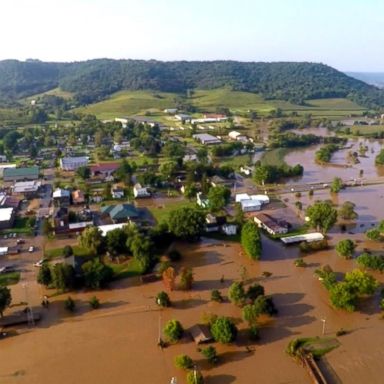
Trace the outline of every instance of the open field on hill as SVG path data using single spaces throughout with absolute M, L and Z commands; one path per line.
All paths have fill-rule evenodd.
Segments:
M 296 112 L 300 114 L 310 113 L 315 116 L 328 117 L 336 117 L 350 116 L 351 114 L 360 115 L 364 109 L 356 104 L 346 99 L 333 99 L 309 100 L 306 106 L 295 105 L 285 101 L 273 100 L 265 100 L 259 95 L 247 92 L 233 91 L 224 87 L 223 89 L 207 90 L 197 90 L 193 92 L 192 96 L 184 101 L 196 107 L 201 112 L 215 112 L 218 107 L 224 107 L 228 108 L 235 113 L 247 112 L 249 110 L 253 110 L 263 115 L 269 113 L 272 109 L 280 108 L 287 113 Z M 174 107 L 177 94 L 151 91 L 122 91 L 116 93 L 106 100 L 84 107 L 76 109 L 77 112 L 94 114 L 99 118 L 104 119 L 108 119 L 116 117 L 137 114 L 143 114 L 150 109 L 159 110 Z
M 41 97 L 45 95 L 51 95 L 61 97 L 65 99 L 70 99 L 73 97 L 73 93 L 67 91 L 61 90 L 63 89 L 56 87 L 58 88 L 55 88 L 45 92 L 33 95 L 25 99 L 26 100 L 28 101 Z

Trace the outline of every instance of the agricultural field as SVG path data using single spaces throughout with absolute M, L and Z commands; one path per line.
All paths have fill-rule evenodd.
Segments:
M 369 135 L 377 133 L 384 132 L 384 125 L 353 125 L 351 129 L 352 133 L 356 135 L 360 135 L 364 136 L 365 135 Z

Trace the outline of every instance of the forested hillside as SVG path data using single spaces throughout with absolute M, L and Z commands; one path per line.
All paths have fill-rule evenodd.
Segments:
M 148 89 L 169 92 L 185 92 L 188 88 L 211 89 L 221 87 L 229 87 L 234 90 L 253 92 L 258 93 L 266 99 L 280 99 L 302 104 L 308 99 L 346 97 L 366 107 L 384 106 L 384 91 L 348 76 L 324 64 L 286 62 L 262 63 L 226 61 L 194 62 L 181 61 L 173 62 L 98 59 L 83 62 L 65 63 L 47 63 L 36 61 L 21 62 L 10 60 L 0 62 L 0 97 L 16 99 L 41 92 L 59 86 L 64 90 L 73 92 L 78 103 L 85 104 L 100 100 L 119 90 L 133 90 Z

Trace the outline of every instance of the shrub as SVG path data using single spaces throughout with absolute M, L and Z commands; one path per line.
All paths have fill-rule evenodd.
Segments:
M 182 338 L 184 331 L 182 326 L 179 321 L 175 320 L 169 320 L 165 326 L 164 329 L 164 333 L 170 342 L 176 342 Z
M 228 296 L 231 302 L 239 306 L 243 305 L 245 302 L 246 296 L 244 288 L 242 282 L 233 282 L 229 288 L 228 292 Z
M 299 258 L 295 259 L 294 263 L 296 267 L 306 267 L 306 263 L 304 262 L 303 258 Z
M 355 248 L 355 244 L 352 240 L 348 239 L 342 239 L 344 240 L 340 240 L 336 246 L 336 250 L 339 255 L 344 257 L 347 259 L 348 259 L 352 258 Z
M 187 370 L 192 368 L 194 364 L 193 360 L 188 356 L 184 354 L 182 354 L 177 356 L 176 356 L 174 360 L 175 365 L 177 368 Z
M 94 296 L 90 299 L 89 303 L 92 309 L 98 309 L 100 307 L 100 303 L 99 299 L 95 296 Z
M 189 290 L 192 288 L 193 280 L 193 273 L 192 268 L 185 267 L 181 269 L 180 284 L 180 289 L 185 290 Z
M 199 371 L 191 371 L 187 373 L 187 384 L 204 384 L 204 379 L 202 375 Z
M 75 308 L 75 306 L 76 306 L 74 301 L 69 295 L 68 297 L 65 301 L 64 303 L 65 307 L 65 309 L 71 312 L 74 312 Z
M 309 243 L 307 242 L 302 242 L 299 247 L 302 252 L 306 253 L 315 252 L 321 250 L 327 249 L 328 247 L 328 243 L 326 239 L 322 239 L 324 240 L 314 241 Z
M 216 364 L 218 360 L 218 356 L 217 353 L 216 348 L 212 346 L 208 346 L 208 347 L 202 349 L 201 352 L 204 357 L 212 364 Z
M 259 284 L 256 283 L 248 287 L 246 294 L 246 295 L 248 299 L 253 301 L 257 299 L 257 297 L 264 295 L 265 291 L 263 286 Z
M 249 339 L 253 341 L 254 341 L 258 340 L 260 336 L 259 335 L 259 328 L 255 325 L 251 325 L 248 331 Z
M 215 341 L 225 344 L 232 343 L 230 342 L 234 341 L 237 335 L 237 329 L 235 325 L 229 318 L 225 317 L 219 317 L 212 323 L 211 329 L 212 335 Z
M 170 307 L 171 303 L 169 296 L 166 292 L 162 291 L 158 293 L 156 297 L 156 304 L 157 304 L 161 307 Z
M 211 300 L 214 301 L 219 302 L 219 303 L 223 302 L 223 298 L 220 292 L 220 291 L 215 289 L 211 291 Z

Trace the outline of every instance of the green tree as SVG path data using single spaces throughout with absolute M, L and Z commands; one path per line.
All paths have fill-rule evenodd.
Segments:
M 344 309 L 350 312 L 354 311 L 356 308 L 356 302 L 357 298 L 356 294 L 352 288 L 348 283 L 344 282 L 339 282 L 332 285 L 330 289 L 330 300 L 334 307 L 341 309 Z
M 47 286 L 51 285 L 52 283 L 52 277 L 51 270 L 48 264 L 47 263 L 43 263 L 39 270 L 37 277 L 37 282 L 42 285 Z
M 163 331 L 165 335 L 170 342 L 176 342 L 182 338 L 184 331 L 182 326 L 180 322 L 176 320 L 169 320 L 166 324 Z
M 100 308 L 100 303 L 99 299 L 95 296 L 94 296 L 89 300 L 89 304 L 92 309 L 96 309 Z
M 68 245 L 65 245 L 63 249 L 63 256 L 66 258 L 72 256 L 74 254 L 72 246 Z
M 204 379 L 200 371 L 195 371 L 189 371 L 187 374 L 187 384 L 204 384 Z
M 169 296 L 165 291 L 162 291 L 158 293 L 156 297 L 156 304 L 157 304 L 161 307 L 170 307 L 171 303 Z
M 329 201 L 316 201 L 315 203 L 307 208 L 306 215 L 308 217 L 310 225 L 320 231 L 324 233 L 333 227 L 337 220 L 337 212 Z
M 356 246 L 355 244 L 352 240 L 348 239 L 342 239 L 344 240 L 340 240 L 336 246 L 336 250 L 339 255 L 344 257 L 347 259 L 353 258 L 352 257 Z
M 367 230 L 366 233 L 367 238 L 374 241 L 380 241 L 382 240 L 381 231 L 379 229 L 375 228 L 369 230 Z
M 343 187 L 343 183 L 341 178 L 337 177 L 335 177 L 332 182 L 330 188 L 330 189 L 332 193 L 336 193 L 340 192 L 340 191 Z
M 76 307 L 75 301 L 69 296 L 68 297 L 65 301 L 64 303 L 65 309 L 66 309 L 71 312 L 75 312 L 74 311 Z
M 126 243 L 128 238 L 127 234 L 124 230 L 120 228 L 117 228 L 108 232 L 106 235 L 106 247 L 109 253 L 113 255 L 120 254 L 124 253 L 127 249 Z
M 195 185 L 196 184 L 191 183 L 189 184 L 187 184 L 184 188 L 184 195 L 187 199 L 191 200 L 196 197 L 196 195 L 198 191 Z
M 211 332 L 214 340 L 223 344 L 228 344 L 235 340 L 237 335 L 237 329 L 234 323 L 229 318 L 225 317 L 217 317 L 215 321 L 211 324 Z
M 379 284 L 375 278 L 364 271 L 358 269 L 354 269 L 353 271 L 346 273 L 345 278 L 345 282 L 359 295 L 373 295 L 378 287 Z
M 76 174 L 84 180 L 88 179 L 90 177 L 91 173 L 90 168 L 86 166 L 81 166 L 76 170 Z
M 240 306 L 244 304 L 246 299 L 246 296 L 243 284 L 242 282 L 233 282 L 229 288 L 228 293 L 229 300 L 236 305 Z
M 376 270 L 383 272 L 384 270 L 384 256 L 382 255 L 374 255 L 367 253 L 363 253 L 357 257 L 357 263 L 362 266 L 369 269 Z
M 261 314 L 266 314 L 272 316 L 277 314 L 277 310 L 274 304 L 272 297 L 261 295 L 262 296 L 258 296 L 254 302 L 254 306 L 256 311 Z
M 260 296 L 264 295 L 265 291 L 263 286 L 257 283 L 254 284 L 248 287 L 246 294 L 247 298 L 252 301 L 257 299 Z
M 86 287 L 93 289 L 99 289 L 107 284 L 111 281 L 113 276 L 113 272 L 112 268 L 102 263 L 96 257 L 96 259 L 88 261 L 82 265 L 82 269 L 84 277 L 84 282 Z
M 338 213 L 341 218 L 345 220 L 354 220 L 358 218 L 358 214 L 355 211 L 355 204 L 349 201 L 345 201 L 340 208 Z
M 11 292 L 9 288 L 4 286 L 0 286 L 0 315 L 1 319 L 3 317 L 3 313 L 7 307 L 9 307 L 12 301 L 12 299 Z
M 103 239 L 101 231 L 96 227 L 95 226 L 91 226 L 86 228 L 85 229 L 81 234 L 79 238 L 79 242 L 81 246 L 82 247 L 88 250 L 93 254 L 97 254 L 103 242 Z
M 75 276 L 74 268 L 70 265 L 62 263 L 55 264 L 51 270 L 52 276 L 52 285 L 57 289 L 61 291 L 65 291 L 74 288 Z
M 201 352 L 204 357 L 212 364 L 216 364 L 218 361 L 218 355 L 215 347 L 213 346 L 209 346 L 201 349 Z
M 262 247 L 260 234 L 259 229 L 256 224 L 252 221 L 247 221 L 243 226 L 241 232 L 241 244 L 244 249 L 246 253 L 251 259 L 256 260 L 260 259 Z
M 226 187 L 222 186 L 218 186 L 216 187 L 210 188 L 209 192 L 208 193 L 209 209 L 213 212 L 217 212 L 223 209 L 229 202 L 231 194 L 231 190 Z
M 211 300 L 217 302 L 221 303 L 222 301 L 223 303 L 223 298 L 219 290 L 215 289 L 211 291 Z
M 199 239 L 204 229 L 205 222 L 205 218 L 204 214 L 200 211 L 196 209 L 187 207 L 183 207 L 172 211 L 169 216 L 169 230 L 177 237 L 187 240 L 195 240 Z
M 260 316 L 261 312 L 259 311 L 259 307 L 258 307 L 253 304 L 247 304 L 242 310 L 242 316 L 245 321 L 248 322 L 249 326 L 251 326 L 256 325 L 258 317 Z
M 192 268 L 188 267 L 183 267 L 180 272 L 180 289 L 185 290 L 189 290 L 192 288 L 193 280 L 193 272 Z
M 193 360 L 187 355 L 183 354 L 175 357 L 174 361 L 176 368 L 182 369 L 185 370 L 189 370 L 189 369 L 193 368 L 194 364 Z
M 44 218 L 42 224 L 42 231 L 45 236 L 49 236 L 53 231 L 53 228 L 49 220 L 49 219 Z

